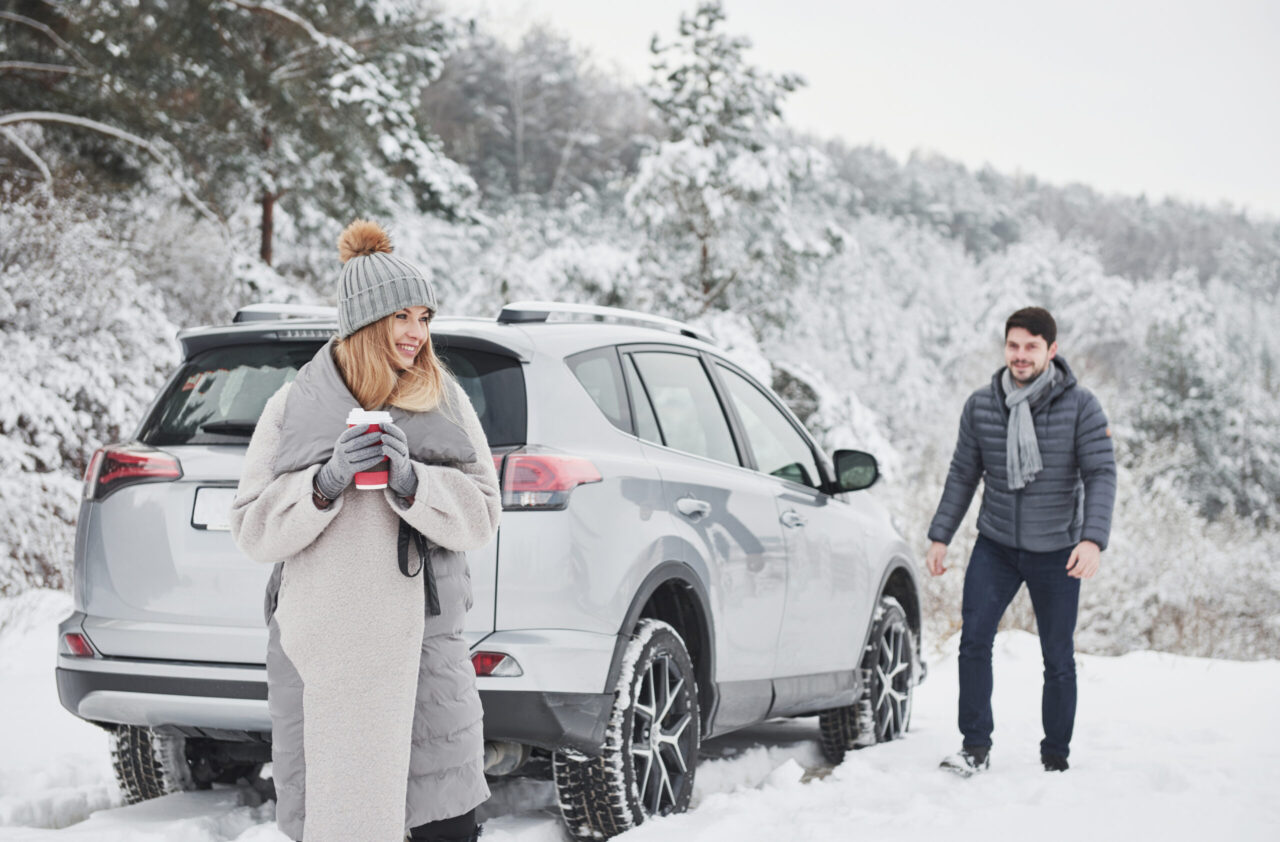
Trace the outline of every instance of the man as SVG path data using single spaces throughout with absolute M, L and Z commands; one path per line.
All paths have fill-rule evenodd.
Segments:
M 1027 584 L 1037 622 L 1044 662 L 1042 763 L 1045 771 L 1066 771 L 1077 695 L 1073 640 L 1081 580 L 1094 576 L 1107 543 L 1116 489 L 1116 470 L 1108 422 L 1095 396 L 1080 385 L 1057 349 L 1055 321 L 1045 309 L 1033 307 L 1016 311 L 1005 324 L 1005 367 L 995 373 L 990 384 L 972 394 L 963 409 L 958 439 L 941 501 L 928 531 L 927 567 L 933 576 L 943 575 L 947 547 L 969 507 L 980 478 L 985 486 L 978 522 L 979 535 L 965 573 L 959 663 L 959 728 L 963 737 L 962 750 L 942 761 L 942 767 L 966 777 L 988 768 L 991 743 L 992 644 L 1001 617 L 1023 582 Z

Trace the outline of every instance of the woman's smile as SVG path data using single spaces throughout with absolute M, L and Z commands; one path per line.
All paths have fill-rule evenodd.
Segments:
M 427 339 L 431 314 L 430 310 L 424 306 L 412 306 L 401 310 L 394 314 L 392 336 L 395 347 L 405 367 L 412 365 Z

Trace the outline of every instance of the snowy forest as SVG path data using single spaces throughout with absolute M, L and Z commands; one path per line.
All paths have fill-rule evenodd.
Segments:
M 543 298 L 635 308 L 697 323 L 783 397 L 826 450 L 854 446 L 877 454 L 884 476 L 874 489 L 922 559 L 965 398 L 1000 366 L 1003 320 L 1019 306 L 1044 305 L 1058 317 L 1061 352 L 1108 412 L 1119 459 L 1120 491 L 1112 540 L 1098 577 L 1084 585 L 1077 646 L 1095 654 L 1147 649 L 1232 658 L 1280 657 L 1280 284 L 1280 221 L 1231 208 L 1108 194 L 919 154 L 900 161 L 881 150 L 800 134 L 787 126 L 787 98 L 804 79 L 760 67 L 719 2 L 702 3 L 653 38 L 653 77 L 642 86 L 601 70 L 593 57 L 552 29 L 536 26 L 513 43 L 441 7 L 408 0 L 331 0 L 319 7 L 299 0 L 0 1 L 0 512 L 0 597 L 37 587 L 68 588 L 82 473 L 95 448 L 129 436 L 178 356 L 178 328 L 227 321 L 239 306 L 258 301 L 332 303 L 338 231 L 356 215 L 385 221 L 401 254 L 431 268 L 444 314 L 492 316 L 510 299 Z M 959 628 L 960 574 L 928 580 L 927 644 L 934 645 Z M 949 558 L 962 564 L 974 539 L 975 504 Z M 1030 606 L 1021 596 L 1005 624 L 1034 630 Z

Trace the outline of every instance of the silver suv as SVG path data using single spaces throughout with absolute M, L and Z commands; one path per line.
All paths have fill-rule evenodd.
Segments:
M 881 505 L 862 492 L 877 479 L 876 459 L 859 451 L 838 450 L 830 462 L 777 396 L 728 359 L 709 336 L 678 322 L 612 308 L 521 301 L 504 308 L 497 319 L 439 317 L 431 326 L 436 349 L 470 396 L 485 430 L 500 474 L 504 511 L 495 540 L 469 555 L 475 600 L 465 626 L 485 712 L 487 773 L 551 774 L 567 826 L 582 839 L 613 836 L 653 815 L 683 810 L 690 800 L 700 740 L 773 717 L 819 714 L 824 754 L 834 764 L 851 748 L 900 737 L 908 727 L 914 685 L 922 674 L 918 586 L 909 551 Z M 337 329 L 333 309 L 257 304 L 238 313 L 233 324 L 181 331 L 184 358 L 130 441 L 98 450 L 86 474 L 75 549 L 74 612 L 60 627 L 57 684 L 66 709 L 113 732 L 116 771 L 129 801 L 216 783 L 255 782 L 270 753 L 262 600 L 270 568 L 242 556 L 228 532 L 228 516 L 247 443 L 265 403 Z

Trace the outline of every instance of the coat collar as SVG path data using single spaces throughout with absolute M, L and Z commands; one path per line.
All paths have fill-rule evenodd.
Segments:
M 299 370 L 286 398 L 280 441 L 273 468 L 276 476 L 327 461 L 332 454 L 334 442 L 345 428 L 347 412 L 360 405 L 349 391 L 339 371 L 333 355 L 335 340 L 331 339 Z M 466 433 L 455 418 L 457 411 L 443 406 L 424 412 L 413 412 L 395 407 L 388 408 L 394 423 L 404 430 L 408 438 L 411 457 L 416 461 L 427 463 L 475 462 L 477 455 Z M 446 384 L 449 401 L 466 400 L 465 394 L 450 379 Z
M 1048 406 L 1069 389 L 1075 386 L 1078 382 L 1064 355 L 1058 354 L 1050 361 L 1059 369 L 1059 376 L 1053 385 L 1049 393 L 1037 401 L 1036 405 L 1032 407 L 1033 414 L 1037 414 L 1044 407 Z M 1003 417 L 1007 420 L 1009 413 L 1005 400 L 1006 395 L 1002 382 L 1003 373 L 1008 366 L 1001 366 L 992 376 L 991 387 Z

